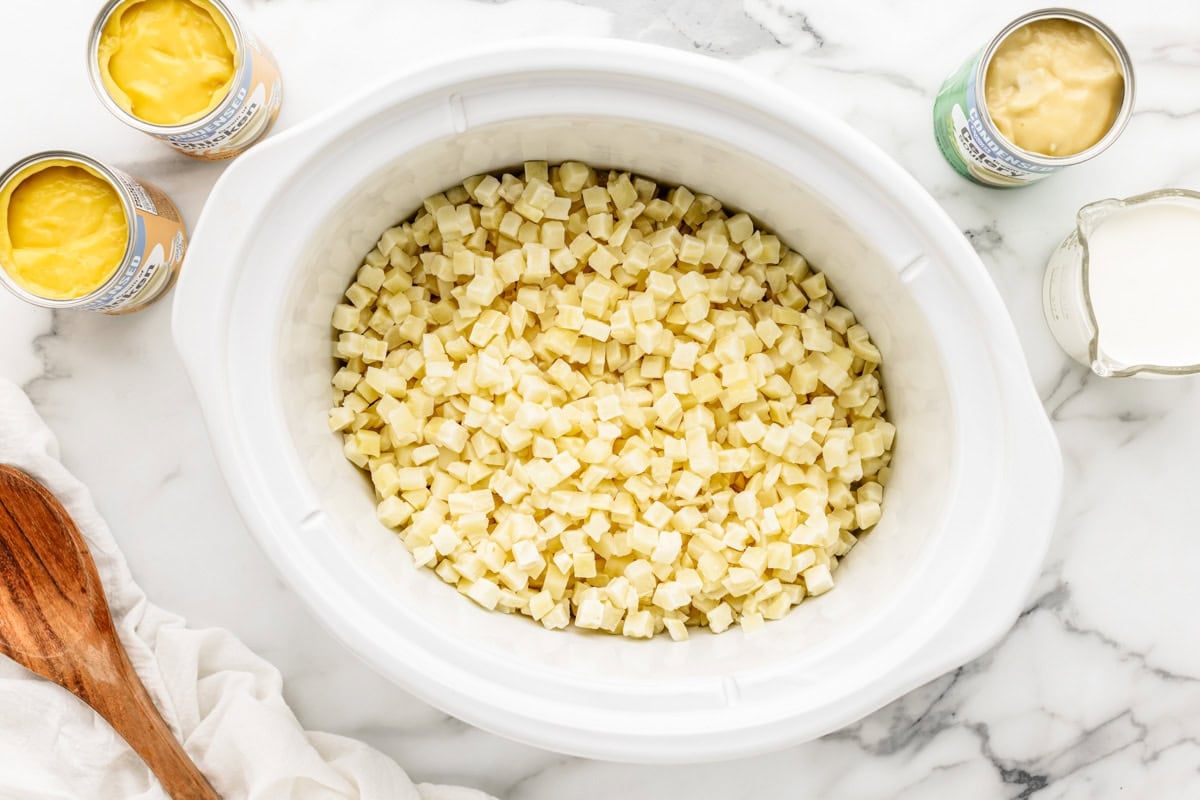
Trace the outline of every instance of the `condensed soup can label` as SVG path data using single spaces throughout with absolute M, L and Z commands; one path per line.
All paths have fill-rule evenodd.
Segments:
M 185 227 L 177 208 L 165 193 L 151 184 L 138 181 L 118 169 L 108 168 L 134 212 L 128 221 L 131 246 L 125 263 L 115 279 L 77 308 L 108 313 L 137 310 L 157 299 L 172 285 L 182 263 L 186 245 Z
M 116 102 L 105 83 L 101 61 L 101 43 L 105 28 L 111 18 L 138 0 L 111 0 L 101 11 L 93 25 L 89 43 L 89 66 L 93 86 L 102 103 L 123 122 L 156 138 L 180 152 L 197 159 L 216 161 L 230 159 L 244 152 L 268 133 L 279 115 L 283 98 L 282 75 L 274 56 L 250 31 L 243 27 L 221 0 L 203 0 L 232 32 L 236 67 L 227 95 L 208 113 L 195 121 L 174 125 L 154 124 L 138 117 Z
M 945 159 L 960 174 L 980 184 L 996 187 L 1018 187 L 1038 181 L 1068 166 L 1088 160 L 1106 149 L 1117 137 L 1127 121 L 1133 105 L 1133 73 L 1128 53 L 1112 31 L 1089 15 L 1064 9 L 1048 9 L 1027 14 L 1009 24 L 990 43 L 968 59 L 944 82 L 935 99 L 933 117 L 936 141 Z M 1107 134 L 1097 143 L 1079 153 L 1064 157 L 1052 157 L 1024 150 L 1009 142 L 997 129 L 986 107 L 984 84 L 991 59 L 1002 41 L 1017 29 L 1042 19 L 1063 19 L 1080 23 L 1094 30 L 1110 47 L 1124 77 L 1124 96 L 1121 109 Z
M 116 315 L 141 310 L 161 297 L 170 289 L 178 275 L 185 255 L 187 240 L 185 225 L 177 208 L 167 195 L 155 186 L 79 153 L 67 151 L 52 151 L 35 155 L 21 161 L 0 175 L 0 194 L 9 186 L 25 180 L 41 169 L 51 166 L 79 166 L 108 182 L 120 198 L 126 223 L 127 239 L 123 257 L 110 276 L 94 290 L 81 296 L 58 299 L 35 294 L 19 285 L 0 264 L 0 283 L 18 297 L 34 305 L 52 309 L 90 311 Z
M 1037 181 L 1058 170 L 1062 167 L 1035 163 L 1027 160 L 997 134 L 990 133 L 984 121 L 987 111 L 979 101 L 982 93 L 978 84 L 982 70 L 980 66 L 985 51 L 981 50 L 948 79 L 936 96 L 934 113 L 937 142 L 944 157 L 960 174 L 982 183 L 995 186 L 1017 186 Z

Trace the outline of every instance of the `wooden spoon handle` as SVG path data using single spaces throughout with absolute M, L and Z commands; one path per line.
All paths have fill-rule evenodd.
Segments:
M 176 739 L 138 677 L 123 648 L 117 645 L 109 656 L 117 674 L 103 674 L 98 671 L 78 676 L 81 682 L 79 696 L 108 721 L 150 768 L 172 800 L 220 800 L 220 796 L 216 793 Z
M 173 800 L 221 800 L 171 733 L 135 671 L 117 635 L 96 568 L 83 537 L 65 509 L 45 487 L 21 471 L 0 464 L 0 651 L 34 672 L 70 690 L 104 717 L 144 760 Z

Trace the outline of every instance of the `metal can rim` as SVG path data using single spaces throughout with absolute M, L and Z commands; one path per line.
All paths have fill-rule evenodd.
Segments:
M 1049 7 L 1026 13 L 1009 23 L 990 41 L 981 54 L 976 67 L 975 98 L 978 108 L 982 110 L 980 117 L 987 133 L 1002 142 L 1016 154 L 1030 163 L 1047 167 L 1064 167 L 1090 160 L 1113 144 L 1123 131 L 1131 117 L 1135 96 L 1135 83 L 1132 60 L 1122 41 L 1105 23 L 1088 13 L 1061 7 Z M 1065 19 L 1085 25 L 1097 33 L 1112 50 L 1122 71 L 1124 90 L 1121 109 L 1109 129 L 1101 139 L 1090 147 L 1072 155 L 1060 157 L 1047 156 L 1020 148 L 999 132 L 992 119 L 985 97 L 986 72 L 999 45 L 1017 29 L 1041 19 Z
M 112 274 L 103 284 L 87 294 L 76 298 L 58 299 L 45 297 L 30 292 L 15 282 L 4 266 L 0 263 L 0 283 L 18 298 L 37 306 L 53 309 L 72 309 L 84 306 L 97 297 L 101 296 L 117 283 L 130 262 L 134 242 L 134 228 L 137 217 L 137 210 L 130 193 L 110 167 L 97 160 L 79 152 L 67 150 L 50 150 L 33 154 L 18 161 L 0 173 L 0 192 L 11 181 L 24 170 L 45 161 L 73 161 L 99 173 L 115 190 L 122 201 L 127 227 L 126 247 L 121 260 Z
M 220 103 L 204 116 L 194 121 L 177 125 L 159 125 L 142 120 L 117 104 L 107 90 L 100 73 L 98 54 L 100 41 L 105 25 L 116 10 L 132 0 L 110 0 L 101 9 L 93 22 L 89 36 L 88 55 L 88 74 L 95 93 L 108 110 L 126 124 L 143 132 L 158 136 L 183 135 L 201 129 L 220 117 L 235 101 L 235 94 L 232 86 Z M 227 5 L 221 0 L 204 0 L 217 10 L 229 26 L 234 35 L 236 49 L 234 70 L 236 76 L 245 66 L 247 48 L 244 30 Z

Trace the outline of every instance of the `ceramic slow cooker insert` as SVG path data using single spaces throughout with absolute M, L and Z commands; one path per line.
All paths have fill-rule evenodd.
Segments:
M 502 48 L 438 64 L 391 81 L 256 147 L 222 176 L 198 224 L 174 303 L 175 337 L 201 401 L 221 468 L 251 531 L 276 567 L 324 624 L 375 669 L 437 706 L 473 724 L 536 745 L 578 755 L 645 762 L 689 761 L 746 755 L 814 738 L 851 722 L 989 648 L 1014 621 L 1040 566 L 1057 510 L 1061 467 L 1056 443 L 1030 381 L 1013 327 L 977 256 L 941 209 L 911 177 L 861 136 L 789 91 L 712 60 L 646 46 L 585 41 Z M 340 438 L 327 430 L 332 308 L 381 232 L 411 214 L 426 196 L 474 175 L 534 160 L 579 160 L 684 184 L 755 216 L 825 273 L 838 296 L 867 326 L 884 357 L 883 376 L 898 442 L 881 524 L 842 563 L 834 592 L 807 601 L 757 634 L 696 632 L 686 644 L 544 629 L 526 618 L 483 611 L 428 571 L 417 569 L 399 539 L 376 520 L 370 484 L 342 456 Z

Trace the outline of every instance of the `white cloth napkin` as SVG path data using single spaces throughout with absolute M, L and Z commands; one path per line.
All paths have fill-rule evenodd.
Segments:
M 57 442 L 19 387 L 0 379 L 0 463 L 13 465 L 38 479 L 63 503 L 83 534 L 95 559 L 120 637 L 138 673 L 173 731 L 217 791 L 227 800 L 486 800 L 488 796 L 471 789 L 413 784 L 399 765 L 364 744 L 341 736 L 304 731 L 282 698 L 280 673 L 224 629 L 195 630 L 186 627 L 184 620 L 153 605 L 134 581 L 120 550 L 86 489 L 59 463 Z M 15 800 L 156 800 L 167 797 L 147 768 L 122 739 L 86 705 L 60 687 L 38 677 L 0 655 L 0 798 Z

